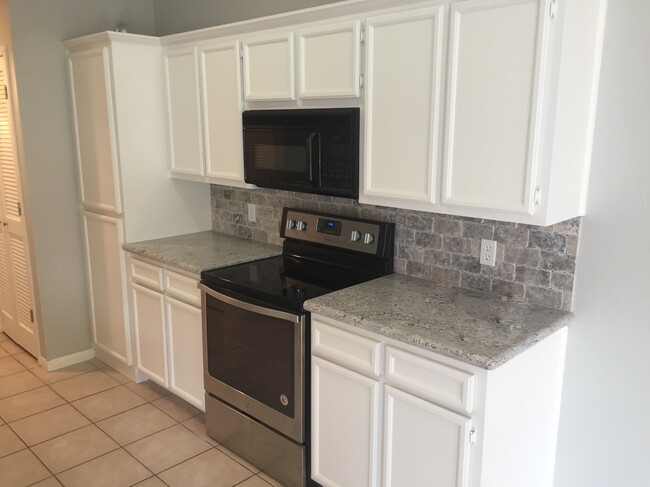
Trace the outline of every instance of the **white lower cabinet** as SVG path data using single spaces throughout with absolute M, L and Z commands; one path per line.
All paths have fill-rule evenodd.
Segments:
M 204 410 L 203 364 L 201 310 L 198 298 L 197 280 L 135 259 L 130 259 L 132 309 L 136 335 L 137 369 L 155 382 L 164 387 L 199 409 Z

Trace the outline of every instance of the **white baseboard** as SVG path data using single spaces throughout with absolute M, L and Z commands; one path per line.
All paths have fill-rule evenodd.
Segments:
M 39 357 L 38 362 L 48 371 L 52 371 L 56 370 L 92 359 L 95 357 L 95 353 L 94 349 L 90 349 L 68 355 L 49 360 L 46 360 L 43 356 Z

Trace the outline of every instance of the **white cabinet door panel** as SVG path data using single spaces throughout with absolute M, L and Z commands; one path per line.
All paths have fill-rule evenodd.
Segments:
M 366 107 L 365 148 L 361 202 L 423 210 L 432 209 L 437 197 L 436 192 L 441 79 L 441 57 L 444 7 L 440 6 L 401 13 L 375 17 L 367 19 L 366 62 Z
M 104 47 L 70 54 L 69 61 L 77 149 L 77 155 L 80 178 L 82 202 L 85 208 L 121 214 L 121 200 L 118 171 L 117 148 L 113 111 L 108 48 Z
M 387 487 L 419 486 L 436 487 L 463 487 L 467 486 L 469 460 L 468 439 L 472 420 L 386 385 L 385 393 L 384 456 L 383 485 Z
M 136 333 L 137 365 L 139 369 L 150 378 L 164 387 L 168 387 L 167 359 L 166 352 L 167 346 L 166 341 L 164 309 L 164 298 L 162 293 L 145 288 L 137 284 L 131 284 L 134 322 Z
M 197 56 L 195 47 L 191 46 L 165 52 L 165 72 L 167 84 L 168 115 L 169 119 L 171 148 L 171 170 L 173 174 L 204 177 L 203 148 L 199 95 L 200 97 L 197 63 Z
M 313 438 L 312 459 L 312 478 L 323 485 L 345 487 L 362 487 L 378 485 L 377 475 L 379 434 L 378 430 L 379 392 L 379 382 L 333 364 L 317 357 L 312 357 L 312 434 Z
M 538 82 L 543 70 L 541 61 L 546 42 L 546 22 L 540 20 L 540 0 L 500 0 L 480 1 L 473 0 L 452 4 L 450 18 L 450 46 L 449 51 L 443 204 L 532 214 L 534 174 L 536 169 L 538 119 Z
M 191 404 L 204 411 L 203 359 L 201 309 L 188 305 L 170 297 L 165 297 L 165 303 L 169 337 L 170 375 L 169 386 L 171 391 Z
M 84 227 L 86 240 L 92 316 L 95 345 L 127 365 L 132 365 L 130 335 L 127 331 L 128 321 L 126 314 L 127 309 L 125 268 L 122 244 L 124 243 L 122 221 L 117 219 L 89 212 L 84 212 Z
M 299 46 L 299 98 L 348 97 L 359 97 L 360 33 L 360 21 L 349 21 L 330 25 L 302 29 L 297 33 Z
M 279 33 L 252 39 L 243 40 L 244 97 L 246 101 L 281 100 L 295 100 L 294 61 L 294 48 L 293 33 Z

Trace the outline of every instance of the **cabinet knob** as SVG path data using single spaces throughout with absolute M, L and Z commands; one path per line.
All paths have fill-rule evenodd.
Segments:
M 350 240 L 353 242 L 359 241 L 361 238 L 361 233 L 355 230 L 351 232 Z
M 370 233 L 365 233 L 363 237 L 363 243 L 366 244 L 371 244 L 374 240 L 374 235 Z

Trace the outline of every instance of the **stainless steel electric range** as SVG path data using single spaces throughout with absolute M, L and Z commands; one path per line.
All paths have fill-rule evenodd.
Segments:
M 394 224 L 284 208 L 280 234 L 284 238 L 283 255 L 202 272 L 199 286 L 202 292 L 203 325 L 204 379 L 206 394 L 206 427 L 210 436 L 278 481 L 289 487 L 311 485 L 309 467 L 310 429 L 310 317 L 303 307 L 305 300 L 393 273 Z

